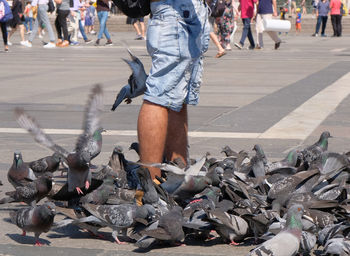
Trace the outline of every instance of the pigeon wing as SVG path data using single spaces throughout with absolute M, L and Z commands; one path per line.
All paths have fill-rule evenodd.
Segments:
M 52 139 L 46 134 L 43 131 L 40 127 L 36 120 L 28 114 L 21 108 L 16 108 L 15 110 L 15 114 L 17 121 L 21 127 L 25 129 L 34 136 L 35 141 L 44 146 L 58 153 L 64 157 L 66 158 L 68 156 L 69 152 L 65 150 L 65 149 L 54 143 Z

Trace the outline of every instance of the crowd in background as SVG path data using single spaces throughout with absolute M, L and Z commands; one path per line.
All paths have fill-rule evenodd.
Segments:
M 26 47 L 32 47 L 33 41 L 37 35 L 41 39 L 47 30 L 50 41 L 42 46 L 46 48 L 75 46 L 80 44 L 78 38 L 82 38 L 85 44 L 92 44 L 91 35 L 97 35 L 95 45 L 100 46 L 103 35 L 106 39 L 105 45 L 114 45 L 107 27 L 108 15 L 117 13 L 117 8 L 111 0 L 55 0 L 55 10 L 49 10 L 50 0 L 35 0 L 29 1 L 13 0 L 11 7 L 13 18 L 6 22 L 7 29 L 2 29 L 5 51 L 12 45 L 11 37 L 18 30 L 21 38 L 20 44 Z M 210 36 L 218 51 L 216 57 L 219 58 L 225 55 L 227 51 L 232 50 L 231 43 L 239 49 L 244 49 L 244 42 L 247 37 L 249 44 L 248 49 L 263 49 L 263 43 L 262 36 L 264 31 L 263 20 L 279 15 L 280 19 L 294 18 L 296 33 L 300 33 L 302 24 L 302 15 L 307 13 L 305 0 L 301 0 L 298 7 L 295 0 L 288 0 L 277 8 L 276 0 L 240 0 L 236 2 L 232 0 L 223 0 L 225 4 L 225 9 L 220 17 L 208 17 L 212 27 Z M 330 15 L 333 29 L 333 36 L 338 37 L 342 36 L 342 17 L 347 11 L 341 0 L 312 0 L 312 12 L 317 18 L 314 36 L 326 36 L 325 31 L 328 17 Z M 134 27 L 137 35 L 135 39 L 146 40 L 144 18 L 136 19 L 128 18 L 126 22 Z M 242 21 L 242 36 L 238 43 L 233 42 L 234 36 L 237 29 L 237 22 L 240 17 Z M 279 48 L 281 41 L 276 32 L 267 32 L 275 43 L 275 49 Z M 48 11 L 53 11 L 57 14 L 54 24 L 50 22 Z M 251 29 L 252 23 L 255 23 L 256 33 L 256 44 Z M 99 29 L 95 28 L 98 19 Z M 54 27 L 56 31 L 55 36 Z

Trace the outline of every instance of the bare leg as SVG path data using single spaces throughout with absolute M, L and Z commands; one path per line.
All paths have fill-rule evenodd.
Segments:
M 144 22 L 140 22 L 141 32 L 142 37 L 145 38 L 145 26 Z
M 25 32 L 25 27 L 22 23 L 21 25 L 19 25 L 21 40 L 21 41 L 25 41 L 25 34 L 24 36 Z
M 210 32 L 210 37 L 212 41 L 213 41 L 217 48 L 218 49 L 218 53 L 221 53 L 225 51 L 221 45 L 215 33 L 214 32 Z
M 166 139 L 167 132 L 168 118 L 168 109 L 162 106 L 154 104 L 148 101 L 144 101 L 139 113 L 138 122 L 138 138 L 140 146 L 140 154 L 141 162 L 146 163 L 160 163 L 163 157 Z M 160 169 L 156 168 L 149 168 L 150 173 L 153 180 L 157 176 L 161 176 Z
M 137 35 L 141 35 L 140 29 L 139 28 L 137 23 L 136 21 L 133 25 L 134 28 L 137 34 Z
M 169 110 L 168 121 L 167 137 L 165 149 L 165 155 L 168 160 L 173 160 L 177 158 L 181 159 L 186 166 L 187 164 L 187 151 L 188 151 L 187 147 L 188 143 L 187 134 L 188 130 L 187 113 L 187 105 L 184 104 L 180 112 Z

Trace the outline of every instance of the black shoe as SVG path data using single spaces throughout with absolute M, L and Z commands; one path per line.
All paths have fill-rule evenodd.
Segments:
M 95 46 L 99 46 L 100 44 L 100 39 L 97 39 L 95 43 Z
M 109 41 L 108 39 L 105 45 L 107 46 L 110 46 L 114 44 L 112 42 L 109 38 Z
M 274 49 L 277 50 L 280 46 L 281 42 L 276 42 L 278 43 L 275 43 Z

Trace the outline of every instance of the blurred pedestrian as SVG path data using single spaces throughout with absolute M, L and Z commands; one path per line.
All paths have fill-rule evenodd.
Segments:
M 255 17 L 254 12 L 255 7 L 257 0 L 239 0 L 240 4 L 238 8 L 238 9 L 241 13 L 241 15 L 243 26 L 242 34 L 241 39 L 239 43 L 235 43 L 235 46 L 239 49 L 243 49 L 244 43 L 247 37 L 251 45 L 247 48 L 252 50 L 255 48 L 255 44 L 250 25 L 252 20 Z
M 7 21 L 11 20 L 13 17 L 12 11 L 9 5 L 6 0 L 0 0 L 0 7 L 2 10 L 3 11 L 0 16 L 0 26 L 2 34 L 4 46 L 4 51 L 7 52 L 8 52 L 9 48 L 8 47 L 8 42 L 7 25 Z
M 93 34 L 93 27 L 95 16 L 95 12 L 96 10 L 94 6 L 93 7 L 93 2 L 88 2 L 87 5 L 85 16 L 85 24 L 84 24 L 86 31 L 87 34 Z
M 32 47 L 32 43 L 38 30 L 38 29 L 42 22 L 45 26 L 47 28 L 50 42 L 44 45 L 44 48 L 54 48 L 56 47 L 55 42 L 55 36 L 47 13 L 48 7 L 48 0 L 33 0 L 32 2 L 32 6 L 38 6 L 37 11 L 37 17 L 34 23 L 34 26 L 32 32 L 29 37 L 27 41 L 25 41 L 24 46 L 28 47 Z
M 85 4 L 83 0 L 80 0 L 79 9 L 79 30 L 82 36 L 85 43 L 88 44 L 92 42 L 92 40 L 88 38 L 85 32 L 84 26 L 83 24 L 83 20 L 85 23 L 85 8 L 86 10 Z
M 227 50 L 231 50 L 230 42 L 230 38 L 231 34 L 233 31 L 234 23 L 233 25 L 234 17 L 233 8 L 232 4 L 232 0 L 225 0 L 225 8 L 224 12 L 222 16 L 216 18 L 216 22 L 218 30 L 218 39 L 223 49 Z
M 26 30 L 27 34 L 28 34 L 32 33 L 32 29 L 33 15 L 32 7 L 31 2 L 27 2 L 26 7 L 25 5 L 24 13 L 25 19 L 24 23 Z
M 330 8 L 331 20 L 333 28 L 333 37 L 341 37 L 342 35 L 342 26 L 341 22 L 342 16 L 342 4 L 340 0 L 331 0 L 330 3 Z
M 80 18 L 80 14 L 79 10 L 80 2 L 79 0 L 72 0 L 73 2 L 73 6 L 69 5 L 71 6 L 70 10 L 70 14 L 68 15 L 69 23 L 68 29 L 69 33 L 69 37 L 70 45 L 74 46 L 79 45 L 78 39 L 79 23 Z
M 99 46 L 100 45 L 100 41 L 102 37 L 103 33 L 104 34 L 107 40 L 106 44 L 104 45 L 110 46 L 108 45 L 113 45 L 110 35 L 108 31 L 107 24 L 109 9 L 109 0 L 97 0 L 97 14 L 100 24 L 99 32 L 97 38 L 96 43 L 95 41 L 95 46 Z
M 277 5 L 276 0 L 259 0 L 257 4 L 257 11 L 256 26 L 257 40 L 257 44 L 256 49 L 262 49 L 264 46 L 263 41 L 264 23 L 263 25 L 264 20 L 268 20 L 272 19 L 272 16 L 277 17 Z M 270 37 L 275 43 L 274 48 L 276 50 L 280 47 L 281 41 L 281 40 L 278 36 L 276 31 L 266 31 L 267 33 Z
M 296 29 L 296 35 L 298 35 L 301 31 L 301 12 L 300 8 L 297 8 L 296 11 L 296 21 L 295 25 Z
M 21 0 L 14 0 L 12 4 L 12 9 L 11 7 L 13 17 L 9 22 L 11 29 L 10 33 L 8 35 L 8 39 L 7 44 L 11 46 L 12 44 L 10 41 L 11 36 L 19 29 L 20 31 L 20 35 L 21 39 L 20 43 L 21 45 L 25 45 L 25 39 L 24 32 L 25 34 L 25 29 L 24 24 L 23 26 L 24 20 L 23 9 Z
M 315 33 L 314 32 L 313 36 L 318 36 L 319 34 L 319 30 L 321 26 L 321 22 L 322 24 L 321 36 L 324 37 L 326 36 L 325 31 L 329 13 L 330 13 L 330 9 L 329 2 L 328 0 L 321 0 L 318 4 L 316 11 L 317 21 Z
M 69 45 L 68 31 L 67 22 L 67 18 L 70 13 L 70 0 L 55 0 L 56 4 L 56 13 L 57 15 L 55 21 L 55 25 L 58 39 L 57 40 L 56 46 L 61 47 L 68 47 Z
M 136 36 L 135 40 L 146 40 L 145 32 L 145 28 L 144 17 L 137 18 L 133 18 L 127 17 L 127 22 L 125 23 L 133 25 L 133 26 L 135 30 L 137 35 Z M 138 22 L 140 24 L 140 28 L 138 24 Z

